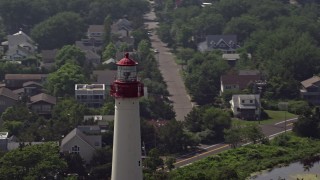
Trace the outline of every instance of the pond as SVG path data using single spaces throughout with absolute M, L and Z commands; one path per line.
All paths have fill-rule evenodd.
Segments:
M 320 166 L 319 159 L 320 161 L 320 156 L 315 156 L 317 157 L 311 157 L 303 160 L 299 162 L 292 163 L 287 166 L 286 166 L 275 168 L 269 171 L 264 171 L 257 173 L 249 178 L 251 180 L 320 180 Z

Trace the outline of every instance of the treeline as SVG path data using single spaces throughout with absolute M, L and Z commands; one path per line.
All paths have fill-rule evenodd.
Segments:
M 136 0 L 94 0 L 90 1 L 84 0 L 72 0 L 68 1 L 58 0 L 40 0 L 42 1 L 34 0 L 27 1 L 21 0 L 4 0 L 0 2 L 0 40 L 4 39 L 6 34 L 10 34 L 15 33 L 21 29 L 28 34 L 31 34 L 32 38 L 39 44 L 41 48 L 60 48 L 66 44 L 70 44 L 84 36 L 85 36 L 86 26 L 92 24 L 103 24 L 105 19 L 110 14 L 113 21 L 125 17 L 134 22 L 135 28 L 140 27 L 143 22 L 142 16 L 144 12 L 148 10 L 148 4 L 146 1 Z M 56 42 L 63 41 L 60 43 Z

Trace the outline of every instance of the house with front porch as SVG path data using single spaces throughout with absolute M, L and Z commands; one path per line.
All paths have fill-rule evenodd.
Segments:
M 56 105 L 56 97 L 44 93 L 40 93 L 40 94 L 35 95 L 31 97 L 30 96 L 30 101 L 28 104 L 28 105 L 32 111 L 40 115 L 47 116 L 45 117 L 50 117 L 54 106 Z
M 251 120 L 256 120 L 260 118 L 261 110 L 260 95 L 254 94 L 242 94 L 240 95 L 233 95 L 231 100 L 230 102 L 232 111 L 234 116 L 242 119 Z

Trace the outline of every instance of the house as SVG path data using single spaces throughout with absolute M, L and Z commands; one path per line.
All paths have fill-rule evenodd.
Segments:
M 132 30 L 133 32 L 132 23 L 126 19 L 119 19 L 119 20 L 112 24 L 111 29 L 111 34 L 112 34 L 118 38 L 115 44 L 117 48 L 122 46 L 122 44 L 126 44 L 130 47 L 132 48 L 134 44 L 134 39 L 131 34 Z
M 131 35 L 132 29 L 133 31 L 132 24 L 132 23 L 126 19 L 119 19 L 119 20 L 112 24 L 111 29 L 111 34 L 119 35 L 117 36 L 119 37 L 130 37 Z
M 318 76 L 314 76 L 301 82 L 301 87 L 300 91 L 301 97 L 310 103 L 314 105 L 319 105 L 320 103 L 320 77 Z
M 246 71 L 241 71 L 237 74 L 232 74 L 222 75 L 220 79 L 221 85 L 221 94 L 226 90 L 242 90 L 246 88 L 251 84 L 254 83 L 259 82 L 261 81 L 261 77 L 259 73 L 260 72 L 256 73 L 256 71 L 251 71 L 245 72 Z
M 5 77 L 5 83 L 7 88 L 12 89 L 16 89 L 23 88 L 23 84 L 29 81 L 31 81 L 42 84 L 43 83 L 44 83 L 48 75 L 46 74 L 6 74 Z
M 4 87 L 3 87 L 1 88 L 0 89 L 0 113 L 4 112 L 7 108 L 12 106 L 16 104 L 18 102 L 19 98 L 20 97 L 9 89 Z
M 77 41 L 75 42 L 75 46 L 82 50 L 85 53 L 86 61 L 87 64 L 91 64 L 95 67 L 101 63 L 101 56 L 97 53 L 99 50 L 100 52 L 102 47 L 97 47 L 93 44 L 90 44 L 84 43 L 83 39 L 82 41 Z
M 48 69 L 53 69 L 55 66 L 55 60 L 58 50 L 56 49 L 52 49 L 54 50 L 43 50 L 41 51 L 42 61 L 40 65 L 41 68 Z
M 103 42 L 104 34 L 105 34 L 104 25 L 89 25 L 89 27 L 87 31 L 87 36 L 89 41 L 90 39 L 94 44 L 94 46 L 102 46 Z
M 96 84 L 105 84 L 106 86 L 110 86 L 113 82 L 115 79 L 117 72 L 117 70 L 94 70 L 91 76 L 92 82 Z
M 96 150 L 102 147 L 101 143 L 102 145 L 101 135 L 96 133 L 98 133 L 98 132 L 97 128 L 99 128 L 99 127 L 89 128 L 82 127 L 78 128 L 75 128 L 68 134 L 62 139 L 60 147 L 60 152 L 65 153 L 73 153 L 78 154 L 84 159 L 87 164 L 89 164 L 93 155 Z
M 21 88 L 13 90 L 14 93 L 22 97 L 23 96 L 28 97 L 33 96 L 37 94 L 41 93 L 45 90 L 43 90 L 43 86 L 39 83 L 33 81 L 29 81 L 24 83 L 23 84 L 23 88 Z
M 233 111 L 234 116 L 242 119 L 253 120 L 259 119 L 260 118 L 261 110 L 260 95 L 252 94 L 246 94 L 248 95 L 243 94 L 241 95 L 233 95 L 231 101 L 230 100 L 231 107 L 232 113 Z
M 235 53 L 236 49 L 240 47 L 238 44 L 236 35 L 207 35 L 204 41 L 198 44 L 198 50 L 201 52 L 211 51 L 215 50 L 219 50 L 223 52 L 224 53 Z
M 5 55 L 3 58 L 3 59 L 12 60 L 22 60 L 30 57 L 34 57 L 36 55 L 37 47 L 36 43 L 31 39 L 28 35 L 21 31 L 19 31 L 19 32 L 12 35 L 8 35 L 7 37 L 7 41 L 1 43 L 1 45 L 5 47 L 6 50 Z
M 228 64 L 232 67 L 234 67 L 240 58 L 240 54 L 235 53 L 231 54 L 230 53 L 226 53 L 222 55 L 222 58 L 227 61 Z M 248 54 L 248 58 L 251 59 L 251 54 Z
M 83 103 L 87 105 L 87 107 L 92 107 L 97 108 L 102 107 L 105 99 L 105 95 L 106 93 L 105 88 L 105 84 L 76 84 L 75 87 L 75 98 L 78 102 Z
M 30 96 L 30 101 L 28 104 L 28 105 L 32 111 L 40 115 L 49 116 L 51 115 L 53 108 L 56 104 L 56 97 L 54 97 L 50 95 L 44 93 L 40 93 L 40 94 L 35 95 L 31 97 Z

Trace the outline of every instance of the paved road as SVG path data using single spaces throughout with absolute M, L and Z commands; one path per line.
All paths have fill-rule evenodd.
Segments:
M 169 91 L 170 95 L 169 99 L 173 102 L 174 111 L 176 112 L 176 120 L 183 121 L 185 116 L 190 112 L 192 108 L 192 104 L 188 95 L 185 88 L 184 83 L 181 77 L 180 72 L 181 67 L 175 63 L 174 59 L 174 55 L 171 53 L 169 48 L 167 48 L 165 43 L 161 42 L 157 35 L 155 34 L 155 30 L 158 26 L 158 22 L 154 22 L 155 18 L 155 13 L 152 11 L 145 15 L 145 16 L 147 29 L 152 31 L 152 35 L 150 37 L 153 48 L 157 49 L 159 53 L 157 53 L 155 57 L 156 57 L 159 63 L 159 68 L 165 81 L 167 85 L 167 90 Z
M 177 162 L 175 163 L 175 167 L 177 168 L 185 166 L 193 163 L 194 162 L 204 158 L 218 153 L 227 150 L 231 148 L 229 144 L 224 143 L 221 143 L 217 144 L 200 149 L 197 151 L 177 158 Z M 292 130 L 293 122 L 297 120 L 297 118 L 293 118 L 295 119 L 288 119 L 286 122 L 284 121 L 274 124 L 267 125 L 263 125 L 259 126 L 262 128 L 263 133 L 271 139 L 276 136 L 285 132 L 286 131 L 290 131 Z

